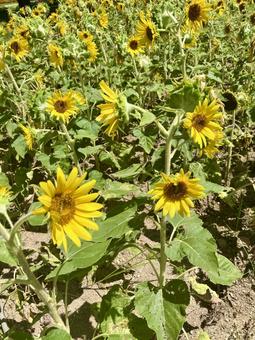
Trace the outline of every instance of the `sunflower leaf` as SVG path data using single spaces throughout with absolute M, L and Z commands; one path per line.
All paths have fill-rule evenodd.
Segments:
M 188 288 L 185 282 L 181 280 L 171 280 L 164 288 L 163 290 L 155 287 L 149 283 L 143 283 L 139 285 L 135 297 L 135 307 L 138 313 L 147 320 L 148 327 L 155 331 L 158 340 L 164 340 L 166 339 L 173 340 L 177 339 L 185 320 L 185 310 L 189 302 L 189 295 Z

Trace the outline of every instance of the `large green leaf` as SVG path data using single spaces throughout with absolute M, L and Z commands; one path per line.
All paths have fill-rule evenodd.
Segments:
M 106 252 L 107 249 L 110 242 L 110 239 L 100 243 L 88 242 L 83 243 L 80 248 L 74 247 L 76 246 L 71 246 L 68 250 L 68 254 L 66 259 L 63 264 L 53 270 L 45 279 L 51 279 L 58 275 L 63 275 L 70 274 L 80 269 L 84 269 L 89 267 L 94 264 L 102 258 Z
M 154 114 L 149 111 L 143 111 L 142 116 L 140 123 L 140 126 L 143 126 L 151 124 L 156 118 Z
M 122 179 L 131 179 L 140 174 L 143 170 L 143 166 L 139 163 L 138 164 L 134 164 L 130 166 L 129 167 L 119 171 L 111 175 L 114 177 Z
M 112 217 L 108 218 L 104 221 L 98 223 L 99 225 L 99 231 L 95 232 L 93 235 L 93 240 L 96 242 L 103 241 L 109 238 L 119 238 L 123 235 L 130 230 L 130 228 L 129 223 L 134 216 L 135 216 L 137 209 L 137 207 L 135 203 L 132 207 Z
M 11 255 L 7 247 L 6 248 L 6 243 L 2 238 L 0 241 L 0 262 L 2 262 L 9 265 L 9 266 L 13 266 L 17 265 L 15 258 Z
M 172 92 L 170 93 L 170 97 L 167 102 L 170 107 L 178 109 L 182 109 L 186 112 L 192 112 L 197 104 L 198 104 L 200 98 L 200 94 L 197 85 L 189 83 L 180 86 Z
M 156 134 L 151 134 L 150 131 L 144 132 L 142 132 L 139 128 L 135 128 L 133 132 L 133 135 L 138 138 L 139 142 L 139 144 L 144 150 L 147 154 L 149 154 L 153 148 L 154 144 L 156 140 Z
M 41 340 L 70 340 L 72 339 L 70 335 L 65 331 L 60 329 L 51 329 L 46 335 L 42 336 Z
M 148 283 L 143 283 L 138 286 L 138 289 L 135 295 L 135 307 L 138 313 L 146 319 L 149 328 L 151 328 L 156 334 L 158 340 L 176 340 L 180 332 L 185 321 L 185 311 L 186 307 L 189 303 L 189 294 L 187 286 L 185 282 L 181 280 L 171 280 L 163 290 L 155 287 Z
M 201 226 L 202 222 L 197 216 L 194 215 L 189 218 L 182 218 L 178 221 L 175 220 L 175 223 L 179 223 L 179 225 L 182 225 L 184 229 L 184 233 L 177 236 L 166 249 L 166 253 L 167 257 L 174 261 L 180 261 L 186 256 L 193 265 L 199 267 L 207 272 L 210 271 L 218 271 L 218 263 L 216 255 L 216 249 L 217 251 L 216 243 L 209 231 Z
M 207 272 L 209 278 L 213 283 L 217 284 L 226 285 L 230 285 L 236 280 L 240 279 L 242 276 L 242 274 L 238 268 L 230 261 L 225 257 L 219 254 L 216 254 L 218 261 L 219 266 L 218 267 L 218 271 L 211 271 Z
M 135 185 L 128 183 L 124 183 L 107 179 L 104 184 L 104 188 L 103 191 L 100 191 L 101 196 L 106 200 L 110 199 L 123 197 L 123 196 L 131 193 L 134 194 L 139 194 L 140 192 L 139 188 Z

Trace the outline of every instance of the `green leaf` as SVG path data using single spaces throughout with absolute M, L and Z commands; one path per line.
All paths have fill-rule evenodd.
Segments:
M 85 157 L 86 157 L 98 154 L 102 149 L 103 151 L 103 146 L 101 145 L 97 145 L 99 146 L 88 146 L 83 148 L 79 148 L 78 151 L 85 155 Z
M 218 262 L 218 271 L 208 271 L 207 274 L 210 280 L 211 281 L 216 284 L 227 285 L 231 285 L 235 281 L 241 278 L 242 274 L 238 268 L 229 260 L 225 257 L 219 254 L 216 254 Z
M 187 83 L 185 84 L 180 86 L 172 92 L 170 93 L 170 97 L 167 103 L 170 107 L 178 109 L 182 109 L 186 112 L 192 112 L 197 104 L 198 104 L 200 98 L 200 94 L 196 84 Z
M 118 169 L 122 168 L 121 167 L 115 154 L 111 151 L 101 151 L 99 157 L 100 162 L 104 163 L 111 166 L 116 167 Z
M 38 226 L 45 225 L 47 222 L 47 217 L 44 215 L 31 215 L 33 216 L 29 217 L 28 221 L 31 226 Z M 30 212 L 41 207 L 42 206 L 40 202 L 36 202 L 32 203 L 29 209 L 29 213 Z
M 130 304 L 130 297 L 123 292 L 119 286 L 113 286 L 109 291 L 103 298 L 101 302 L 99 320 L 100 318 L 100 326 L 102 333 L 106 333 L 109 334 L 108 339 L 124 339 L 128 340 L 133 338 L 130 333 L 128 326 L 128 314 L 126 310 Z
M 133 135 L 139 139 L 139 144 L 144 150 L 147 154 L 151 154 L 150 153 L 153 148 L 153 147 L 156 140 L 156 136 L 158 135 L 150 135 L 148 131 L 147 134 L 142 132 L 140 129 L 137 128 L 133 130 Z
M 209 231 L 202 227 L 202 221 L 196 216 L 193 215 L 189 218 L 182 218 L 178 220 L 179 225 L 182 225 L 184 229 L 184 233 L 177 236 L 166 249 L 166 253 L 167 257 L 174 261 L 181 261 L 186 255 L 190 263 L 206 271 L 206 272 L 218 270 L 218 263 L 216 255 L 216 249 L 217 251 L 216 243 Z M 172 221 L 176 224 L 176 219 Z
M 16 260 L 15 259 L 10 253 L 7 247 L 6 246 L 6 242 L 2 239 L 0 239 L 0 262 L 2 262 L 9 265 L 10 266 L 16 266 L 17 264 Z
M 8 178 L 4 173 L 0 172 L 0 186 L 4 186 L 9 187 L 9 182 Z
M 137 212 L 137 207 L 138 206 L 134 205 L 132 207 L 112 217 L 108 218 L 104 221 L 100 222 L 98 222 L 99 226 L 99 231 L 93 233 L 93 239 L 95 242 L 99 242 L 105 240 L 109 238 L 119 238 L 123 235 L 130 230 L 130 228 L 129 223 L 136 214 Z
M 143 111 L 142 116 L 140 123 L 141 128 L 143 126 L 148 125 L 155 121 L 156 118 L 154 114 L 149 111 Z
M 122 179 L 131 179 L 135 177 L 140 174 L 143 170 L 143 166 L 140 163 L 136 163 L 124 169 L 117 172 L 111 175 L 114 177 Z
M 54 147 L 54 151 L 53 156 L 58 159 L 63 159 L 63 158 L 65 159 L 69 153 L 69 150 L 66 144 L 58 144 L 60 145 L 55 145 Z
M 199 335 L 197 340 L 210 340 L 210 338 L 207 332 L 203 331 L 199 334 Z
M 139 188 L 135 185 L 127 183 L 124 183 L 116 181 L 112 181 L 108 178 L 105 182 L 103 190 L 101 192 L 101 196 L 106 200 L 116 198 L 120 198 L 128 194 L 139 194 L 140 192 Z
M 15 150 L 18 156 L 21 156 L 19 157 L 24 158 L 25 155 L 27 151 L 27 147 L 23 136 L 21 134 L 19 137 L 18 135 L 18 139 L 17 137 L 14 142 L 11 144 L 12 146 Z
M 81 128 L 82 129 L 77 130 L 76 139 L 80 139 L 87 138 L 93 141 L 97 140 L 100 128 L 99 124 L 95 121 L 90 121 L 84 118 L 75 123 L 77 126 Z
M 65 331 L 60 329 L 51 329 L 46 335 L 42 336 L 41 340 L 72 340 L 71 336 Z
M 83 242 L 80 249 L 73 245 L 68 248 L 68 254 L 66 259 L 63 264 L 53 270 L 45 279 L 50 279 L 54 278 L 57 274 L 60 275 L 64 275 L 72 273 L 79 269 L 83 269 L 87 268 L 91 266 L 101 259 L 104 255 L 110 243 L 110 240 L 99 243 L 89 242 Z
M 148 283 L 143 283 L 138 286 L 138 289 L 135 295 L 135 307 L 138 313 L 145 318 L 149 327 L 156 333 L 157 340 L 176 340 L 180 332 L 185 321 L 185 311 L 186 307 L 189 303 L 189 297 L 188 288 L 185 282 L 181 280 L 171 280 L 165 287 L 163 290 L 155 287 Z
M 30 334 L 26 332 L 22 331 L 11 331 L 7 338 L 4 339 L 8 340 L 6 339 L 11 340 L 34 340 L 33 336 Z

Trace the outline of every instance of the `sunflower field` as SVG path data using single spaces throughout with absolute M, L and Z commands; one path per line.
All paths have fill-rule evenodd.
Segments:
M 0 27 L 0 261 L 0 339 L 21 340 L 66 340 L 70 339 L 107 340 L 251 340 L 255 338 L 255 263 L 255 152 L 254 148 L 255 116 L 255 0 L 49 0 L 45 1 L 0 1 L 1 20 Z

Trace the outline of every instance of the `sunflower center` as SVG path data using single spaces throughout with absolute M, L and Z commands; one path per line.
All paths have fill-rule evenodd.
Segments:
M 201 8 L 199 4 L 192 4 L 194 5 L 190 5 L 188 12 L 188 16 L 191 21 L 195 21 L 199 19 L 201 12 Z
M 86 33 L 83 34 L 84 39 L 87 39 L 88 38 L 88 34 Z
M 138 42 L 136 40 L 132 40 L 130 43 L 130 48 L 133 50 L 137 50 L 138 46 Z
M 55 108 L 57 112 L 62 113 L 64 113 L 67 109 L 67 104 L 66 102 L 62 100 L 59 100 L 54 103 L 54 108 Z
M 164 195 L 170 200 L 179 200 L 183 198 L 187 193 L 187 186 L 183 181 L 182 183 L 181 181 L 176 184 L 172 183 L 166 184 L 164 188 Z
M 147 27 L 146 30 L 146 35 L 148 39 L 152 42 L 153 40 L 153 33 L 151 28 L 149 27 Z
M 198 115 L 196 115 L 192 120 L 192 121 L 193 128 L 194 126 L 197 131 L 201 131 L 206 125 L 206 117 L 204 115 L 200 114 Z
M 73 218 L 75 209 L 75 204 L 73 199 L 68 193 L 67 195 L 61 194 L 56 194 L 56 196 L 52 199 L 50 212 L 54 220 L 60 224 L 63 225 L 67 224 Z
M 11 43 L 11 47 L 13 51 L 17 54 L 19 51 L 20 50 L 18 42 L 14 41 L 15 42 Z

